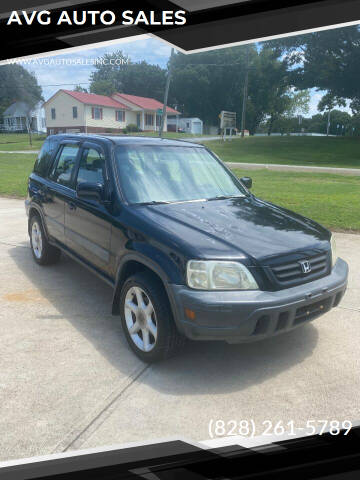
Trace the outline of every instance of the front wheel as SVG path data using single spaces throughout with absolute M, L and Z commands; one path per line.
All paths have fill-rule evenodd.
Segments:
M 40 218 L 36 213 L 31 217 L 29 225 L 30 243 L 33 256 L 36 262 L 40 265 L 48 265 L 56 263 L 59 260 L 61 253 L 59 249 L 49 244 L 47 240 L 45 235 L 43 226 Z
M 166 293 L 162 284 L 154 275 L 149 272 L 141 272 L 127 279 L 122 289 L 120 297 L 120 310 L 122 326 L 127 340 L 131 348 L 138 357 L 142 360 L 149 363 L 165 359 L 175 355 L 185 342 L 185 339 L 177 330 Z

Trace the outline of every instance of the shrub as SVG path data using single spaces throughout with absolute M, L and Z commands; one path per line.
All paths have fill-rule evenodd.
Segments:
M 139 132 L 143 131 L 135 124 L 129 124 L 129 126 L 128 124 L 124 130 L 124 133 Z

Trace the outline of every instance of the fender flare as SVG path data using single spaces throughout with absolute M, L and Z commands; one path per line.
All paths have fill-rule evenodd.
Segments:
M 41 208 L 37 203 L 33 202 L 31 202 L 29 206 L 29 213 L 28 228 L 28 232 L 30 236 L 30 226 L 31 212 L 32 210 L 36 210 L 36 212 L 40 217 L 46 238 L 47 241 L 49 241 L 49 237 L 43 212 Z
M 125 265 L 130 261 L 135 261 L 149 269 L 158 276 L 163 284 L 168 297 L 173 316 L 176 323 L 178 325 L 177 317 L 178 317 L 175 299 L 171 287 L 170 289 L 169 277 L 167 274 L 159 265 L 148 258 L 138 253 L 131 253 L 122 257 L 117 269 L 116 278 L 114 288 L 112 304 L 112 315 L 120 315 L 119 307 L 119 303 L 122 285 L 123 283 L 121 278 L 121 274 Z

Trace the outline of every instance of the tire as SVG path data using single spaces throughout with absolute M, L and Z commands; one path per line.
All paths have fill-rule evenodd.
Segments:
M 151 363 L 167 359 L 175 355 L 182 347 L 186 341 L 185 337 L 178 332 L 174 320 L 167 295 L 162 284 L 154 275 L 149 272 L 139 272 L 126 280 L 122 288 L 120 296 L 120 312 L 122 327 L 130 347 L 137 356 L 144 362 Z M 139 303 L 143 306 L 139 310 Z
M 34 260 L 40 265 L 48 265 L 56 263 L 60 259 L 61 251 L 57 248 L 49 244 L 49 242 L 47 241 L 42 222 L 39 215 L 35 214 L 31 216 L 29 223 L 29 227 L 30 243 L 33 256 Z

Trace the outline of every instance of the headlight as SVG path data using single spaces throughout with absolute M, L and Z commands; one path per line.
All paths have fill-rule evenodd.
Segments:
M 336 248 L 336 244 L 334 236 L 332 235 L 330 242 L 331 244 L 331 248 L 332 264 L 332 268 L 334 267 L 338 257 L 337 256 Z
M 192 260 L 187 263 L 187 282 L 189 287 L 202 290 L 211 290 L 215 289 L 222 290 L 258 290 L 259 288 L 257 283 L 252 275 L 246 267 L 240 263 L 234 262 L 204 261 Z

